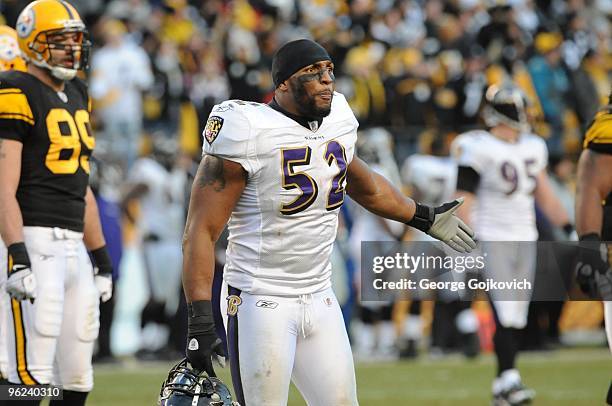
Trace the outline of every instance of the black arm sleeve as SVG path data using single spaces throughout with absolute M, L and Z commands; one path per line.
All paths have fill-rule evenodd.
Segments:
M 457 181 L 457 190 L 461 190 L 475 194 L 480 180 L 480 175 L 472 167 L 466 166 L 459 166 L 458 170 Z

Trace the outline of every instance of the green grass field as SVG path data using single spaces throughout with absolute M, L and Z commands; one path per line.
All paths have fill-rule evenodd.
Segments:
M 424 356 L 413 362 L 373 363 L 357 364 L 357 377 L 359 398 L 361 406 L 401 405 L 488 405 L 490 400 L 490 387 L 494 369 L 494 359 L 488 354 L 471 363 L 457 356 L 434 360 Z M 524 381 L 538 392 L 534 405 L 603 405 L 606 392 L 612 378 L 612 356 L 606 348 L 596 349 L 577 349 L 521 354 L 519 365 Z M 95 388 L 89 399 L 88 405 L 94 406 L 139 405 L 155 405 L 160 385 L 171 365 L 163 363 L 127 363 L 122 366 L 100 366 L 95 369 Z M 297 391 L 292 387 L 289 402 L 290 406 L 306 405 Z M 231 382 L 227 368 L 219 374 L 226 383 Z

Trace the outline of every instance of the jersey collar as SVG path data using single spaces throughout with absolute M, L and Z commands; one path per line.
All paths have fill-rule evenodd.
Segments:
M 323 120 L 323 118 L 316 119 L 299 116 L 293 114 L 283 109 L 276 101 L 274 97 L 268 104 L 268 106 L 284 115 L 293 120 L 302 126 L 312 131 L 312 132 L 316 132 L 321 125 Z

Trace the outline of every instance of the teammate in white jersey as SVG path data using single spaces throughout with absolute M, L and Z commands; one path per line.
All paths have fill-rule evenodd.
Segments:
M 194 182 L 184 239 L 183 283 L 189 311 L 187 356 L 193 366 L 213 374 L 211 355 L 221 347 L 216 334 L 211 301 L 214 259 L 213 246 L 228 220 L 229 236 L 221 302 L 223 309 L 234 388 L 240 405 L 286 405 L 291 379 L 310 405 L 357 405 L 355 377 L 351 351 L 340 309 L 330 286 L 330 254 L 336 234 L 339 209 L 343 202 L 345 191 L 357 202 L 376 214 L 419 228 L 463 253 L 475 247 L 472 231 L 453 214 L 462 201 L 456 201 L 434 208 L 418 204 L 402 195 L 391 183 L 369 169 L 353 152 L 358 124 L 344 96 L 334 92 L 334 66 L 327 52 L 317 43 L 303 39 L 284 44 L 273 57 L 272 74 L 276 88 L 274 99 L 269 105 L 238 101 L 225 102 L 213 108 L 204 132 L 204 155 Z
M 404 183 L 410 187 L 414 196 L 422 203 L 435 206 L 451 199 L 455 193 L 457 180 L 457 165 L 454 159 L 449 156 L 448 146 L 443 137 L 435 137 L 428 149 L 430 154 L 415 154 L 408 157 L 403 164 L 401 173 Z M 469 358 L 475 357 L 480 352 L 480 345 L 478 337 L 478 320 L 471 306 L 471 302 L 459 299 L 457 292 L 437 290 L 434 307 L 431 343 L 432 350 L 439 346 L 442 351 L 449 336 L 455 336 L 459 331 L 462 351 Z M 415 306 L 411 305 L 411 313 L 404 322 L 404 333 L 408 341 L 404 344 L 407 353 L 411 354 L 417 346 L 413 340 L 420 340 L 420 317 L 415 315 Z M 447 272 L 439 277 L 445 280 L 465 280 L 466 274 L 461 273 Z M 420 232 L 415 232 L 414 241 L 432 241 L 431 237 Z M 431 255 L 439 255 L 438 248 L 431 246 Z M 454 320 L 454 323 L 448 323 L 447 320 Z
M 568 216 L 561 204 L 554 195 L 545 171 L 547 160 L 547 150 L 544 141 L 530 132 L 526 111 L 526 100 L 518 88 L 512 85 L 492 86 L 487 91 L 483 117 L 490 130 L 466 132 L 455 139 L 451 148 L 458 165 L 457 191 L 466 201 L 459 214 L 467 223 L 473 226 L 487 256 L 486 271 L 494 280 L 533 279 L 535 269 L 536 249 L 535 244 L 521 244 L 519 249 L 518 241 L 536 241 L 538 236 L 535 221 L 534 199 L 552 222 L 559 226 L 568 227 Z M 497 377 L 493 384 L 494 405 L 518 405 L 530 401 L 536 393 L 525 387 L 515 366 L 517 351 L 516 332 L 526 326 L 529 300 L 500 300 L 493 290 L 490 294 L 496 322 L 494 344 L 498 365 Z M 492 241 L 508 241 L 504 244 L 486 244 Z
M 413 193 L 417 196 L 420 202 L 431 205 L 436 205 L 448 200 L 452 197 L 455 191 L 457 171 L 457 166 L 454 160 L 448 156 L 448 148 L 446 148 L 446 155 L 413 154 L 404 161 L 401 171 L 402 180 L 413 189 Z M 441 148 L 442 140 L 436 140 L 431 144 L 436 144 L 436 148 Z
M 185 218 L 185 203 L 184 194 L 187 178 L 186 172 L 176 164 L 179 150 L 178 144 L 174 138 L 157 133 L 152 139 L 152 152 L 150 156 L 139 158 L 131 167 L 128 178 L 129 188 L 124 197 L 123 206 L 127 208 L 133 199 L 140 201 L 140 212 L 137 225 L 139 231 L 149 298 L 141 314 L 142 336 L 140 356 L 163 349 L 168 340 L 168 333 L 173 327 L 170 323 L 179 306 L 182 259 L 180 240 Z
M 352 341 L 355 357 L 363 359 L 392 359 L 396 354 L 396 332 L 392 317 L 393 301 L 370 301 L 358 301 L 356 308 L 360 321 L 351 325 L 352 333 Z M 358 291 L 361 286 L 361 245 L 363 241 L 378 242 L 396 242 L 402 239 L 406 228 L 404 223 L 386 219 L 373 214 L 361 206 L 353 205 L 352 217 L 353 223 L 349 237 L 349 250 L 356 272 L 354 283 Z M 396 184 L 401 184 L 399 172 L 393 153 L 392 135 L 381 129 L 360 132 L 357 144 L 357 151 L 361 159 L 369 165 L 370 169 Z M 370 244 L 369 248 L 374 256 L 387 255 L 388 244 Z

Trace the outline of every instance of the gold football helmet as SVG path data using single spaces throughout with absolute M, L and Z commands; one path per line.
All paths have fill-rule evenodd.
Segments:
M 8 26 L 0 25 L 0 71 L 13 70 L 26 71 L 26 65 L 24 60 L 21 56 L 21 53 L 19 48 L 17 34 L 15 30 Z
M 35 65 L 49 70 L 54 77 L 63 80 L 69 80 L 75 77 L 78 70 L 86 69 L 91 44 L 88 39 L 88 33 L 84 23 L 75 8 L 67 2 L 62 0 L 37 0 L 27 5 L 25 9 L 19 15 L 16 26 L 21 51 L 24 58 Z M 53 49 L 64 49 L 70 52 L 71 58 L 62 58 L 62 60 L 53 60 Z M 77 33 L 75 41 L 71 43 L 65 42 L 65 38 L 58 40 L 57 35 Z

